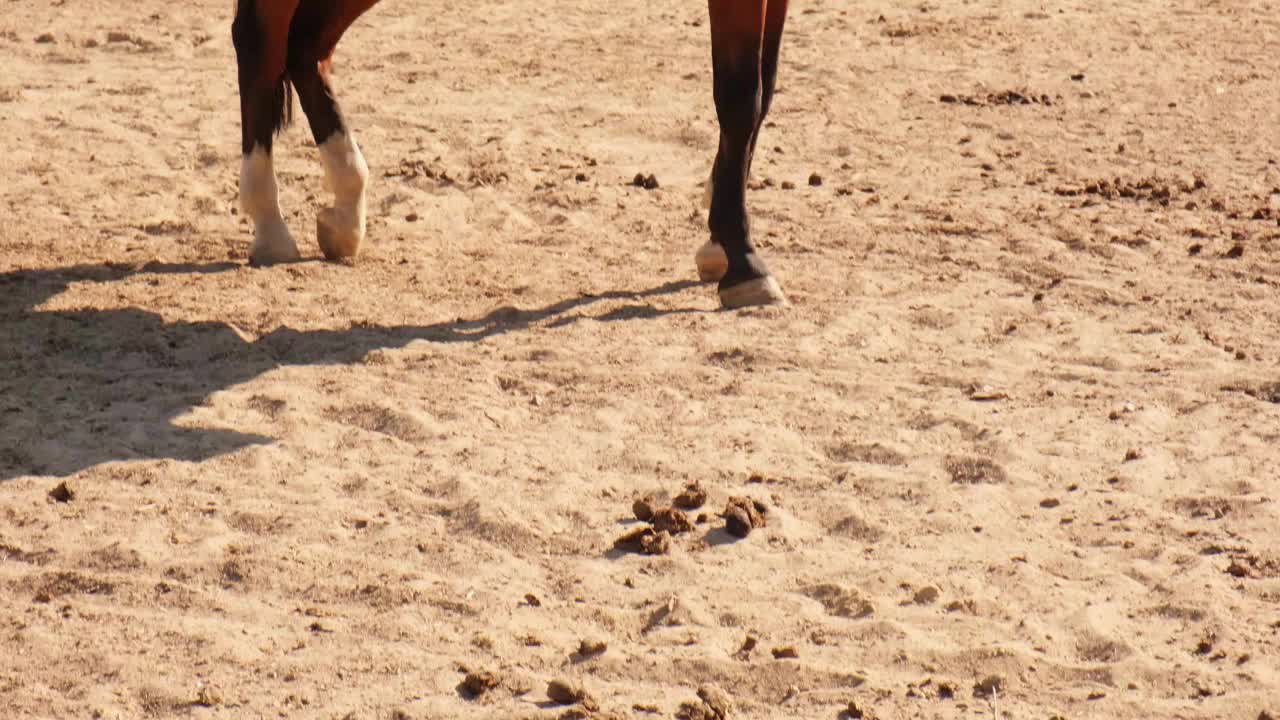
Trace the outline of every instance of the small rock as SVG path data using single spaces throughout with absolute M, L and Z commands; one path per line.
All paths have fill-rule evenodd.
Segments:
M 675 720 L 715 720 L 715 717 L 707 706 L 703 703 L 686 702 L 682 702 L 675 715 Z
M 34 41 L 35 43 L 42 44 L 49 44 L 56 43 L 56 37 L 51 33 L 47 32 L 37 36 Z
M 737 654 L 743 657 L 747 656 L 755 649 L 758 644 L 757 638 L 751 635 L 747 635 L 742 645 Z
M 1075 73 L 1070 76 L 1070 80 L 1078 82 L 1082 81 L 1086 78 L 1084 73 Z
M 583 658 L 595 657 L 606 652 L 608 647 L 607 641 L 600 639 L 582 639 L 579 644 L 578 655 Z
M 1059 500 L 1055 498 L 1045 498 L 1040 503 L 1040 507 L 1047 509 L 1050 509 L 1058 507 L 1061 504 Z
M 955 689 L 953 685 L 944 682 L 938 684 L 938 698 L 944 700 L 952 700 L 955 696 Z
M 1005 687 L 1004 680 L 1001 676 L 995 675 L 990 675 L 974 684 L 973 691 L 975 698 L 986 699 L 992 698 L 1003 691 Z
M 597 706 L 593 699 L 582 686 L 561 680 L 555 680 L 548 683 L 547 696 L 552 702 L 563 705 L 581 704 L 588 709 L 593 709 Z
M 861 707 L 855 701 L 850 701 L 847 707 L 841 714 L 842 720 L 875 720 L 875 716 L 871 711 Z
M 76 494 L 69 488 L 65 482 L 61 482 L 56 487 L 49 491 L 48 497 L 59 503 L 66 503 L 72 501 Z
M 414 212 L 410 212 L 405 217 L 405 221 L 410 223 L 418 221 L 420 217 L 418 213 Z
M 782 190 L 793 190 L 796 188 L 796 184 L 791 181 L 783 181 L 780 186 Z
M 683 491 L 674 498 L 673 505 L 677 508 L 688 511 L 696 510 L 702 507 L 706 502 L 708 497 L 706 491 L 697 483 L 692 483 L 687 485 Z
M 697 692 L 699 697 L 717 720 L 726 720 L 733 709 L 733 704 L 729 695 L 716 684 L 707 684 L 699 688 Z
M 1238 243 L 1232 246 L 1224 255 L 1225 258 L 1230 259 L 1238 259 L 1244 255 L 1244 246 Z
M 913 603 L 920 605 L 924 605 L 931 604 L 939 598 L 940 592 L 937 587 L 927 586 L 922 588 L 913 595 Z
M 796 659 L 799 657 L 798 650 L 793 646 L 782 646 L 773 648 L 771 652 L 775 659 Z
M 482 695 L 486 692 L 499 686 L 501 682 L 500 678 L 494 673 L 487 671 L 480 671 L 478 672 L 471 672 L 466 675 L 462 683 L 462 687 L 465 693 L 471 698 L 476 698 Z
M 198 689 L 196 698 L 194 704 L 201 707 L 211 708 L 224 704 L 224 697 L 220 689 L 212 685 L 202 683 Z
M 809 176 L 808 182 L 811 187 L 819 187 L 823 185 L 823 180 L 822 176 L 816 173 L 814 173 Z
M 524 600 L 526 604 L 532 607 L 540 607 L 541 605 L 540 599 L 535 595 L 531 593 L 524 595 Z

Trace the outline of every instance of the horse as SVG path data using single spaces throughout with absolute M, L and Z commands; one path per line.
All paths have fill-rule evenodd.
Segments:
M 327 186 L 334 196 L 334 204 L 317 212 L 316 237 L 325 259 L 336 260 L 355 256 L 365 236 L 369 170 L 350 125 L 339 105 L 331 78 L 333 52 L 348 28 L 380 0 L 237 0 L 231 34 L 237 61 L 243 153 L 239 188 L 241 208 L 255 229 L 249 263 L 261 266 L 299 260 L 299 250 L 282 216 L 272 157 L 273 137 L 291 122 L 295 91 L 318 147 Z M 718 283 L 718 297 L 723 308 L 787 304 L 786 297 L 752 242 L 746 199 L 747 184 L 758 135 L 772 103 L 789 0 L 709 0 L 714 105 L 720 131 L 719 144 L 708 183 L 710 239 L 694 254 L 700 280 Z

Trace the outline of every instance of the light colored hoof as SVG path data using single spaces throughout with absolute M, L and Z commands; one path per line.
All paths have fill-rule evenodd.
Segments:
M 695 256 L 695 260 L 700 280 L 704 282 L 716 282 L 723 278 L 728 269 L 728 261 L 727 256 L 722 246 L 716 243 L 709 241 L 700 247 Z
M 318 243 L 325 258 L 332 261 L 353 257 L 357 254 L 363 238 L 363 232 L 358 223 L 352 221 L 348 215 L 334 208 L 323 208 L 318 213 L 316 222 Z
M 776 280 L 772 276 L 768 276 L 735 285 L 729 288 L 720 290 L 719 295 L 722 307 L 729 310 L 754 306 L 766 306 L 771 305 L 788 306 L 789 303 Z
M 267 266 L 279 263 L 296 262 L 301 258 L 295 242 L 284 223 L 262 229 L 257 233 L 250 254 L 250 263 L 255 266 Z

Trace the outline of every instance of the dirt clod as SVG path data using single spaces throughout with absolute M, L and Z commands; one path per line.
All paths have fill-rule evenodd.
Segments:
M 711 711 L 713 717 L 717 720 L 726 720 L 729 716 L 733 709 L 733 702 L 727 692 L 717 685 L 713 684 L 708 684 L 700 687 L 697 692 L 698 697 L 702 700 L 707 709 Z
M 583 658 L 588 658 L 598 656 L 606 652 L 608 648 L 608 642 L 600 638 L 582 639 L 578 649 L 578 655 Z
M 788 645 L 772 648 L 771 653 L 775 659 L 797 659 L 799 656 L 798 650 L 793 646 Z
M 462 688 L 468 697 L 472 698 L 476 698 L 497 687 L 501 684 L 501 680 L 495 673 L 487 671 L 474 671 L 467 674 L 462 683 Z
M 548 683 L 547 696 L 552 702 L 562 705 L 570 705 L 579 704 L 588 709 L 594 709 L 598 706 L 583 686 L 564 680 L 554 680 Z
M 975 698 L 984 699 L 995 697 L 998 693 L 1002 693 L 1005 688 L 1005 681 L 1000 675 L 989 675 L 974 684 L 973 691 Z
M 708 495 L 699 483 L 691 483 L 679 494 L 672 500 L 674 507 L 684 510 L 689 511 L 700 509 L 706 502 Z
M 61 482 L 48 493 L 48 497 L 54 501 L 60 503 L 68 503 L 74 499 L 75 493 L 69 488 L 65 482 Z
M 913 596 L 913 602 L 918 605 L 927 605 L 936 602 L 940 595 L 938 588 L 931 586 L 925 586 L 917 591 Z
M 618 538 L 614 544 L 614 548 L 622 551 L 652 555 L 669 554 L 671 545 L 669 533 L 656 531 L 651 527 L 643 527 L 631 531 Z
M 632 508 L 634 517 L 638 520 L 644 522 L 648 522 L 652 520 L 654 513 L 652 505 L 649 499 L 645 498 L 641 498 L 634 501 Z

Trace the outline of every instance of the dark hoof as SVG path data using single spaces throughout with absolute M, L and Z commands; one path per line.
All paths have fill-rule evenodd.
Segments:
M 722 307 L 729 310 L 755 306 L 788 306 L 789 303 L 776 280 L 771 275 L 739 283 L 719 290 L 719 295 Z

